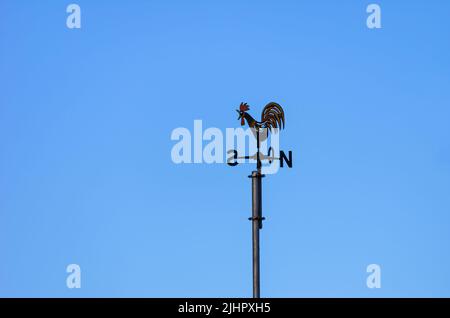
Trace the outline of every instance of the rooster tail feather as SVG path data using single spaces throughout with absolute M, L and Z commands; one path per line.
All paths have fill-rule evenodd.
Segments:
M 284 112 L 282 108 L 279 104 L 274 102 L 269 102 L 264 108 L 262 112 L 261 119 L 261 121 L 267 129 L 268 127 L 270 131 L 273 128 L 277 128 L 284 129 L 285 123 L 285 121 Z

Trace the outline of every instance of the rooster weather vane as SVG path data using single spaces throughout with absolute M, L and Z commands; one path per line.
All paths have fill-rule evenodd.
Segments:
M 262 227 L 262 222 L 265 218 L 262 215 L 262 184 L 261 180 L 264 176 L 261 172 L 261 161 L 267 159 L 270 161 L 278 158 L 282 164 L 281 156 L 285 157 L 283 152 L 280 152 L 280 158 L 270 157 L 270 148 L 267 157 L 260 152 L 260 142 L 264 141 L 268 138 L 269 132 L 272 133 L 274 129 L 284 129 L 285 123 L 285 117 L 283 108 L 277 103 L 271 102 L 263 108 L 260 121 L 255 120 L 248 112 L 251 108 L 245 103 L 241 103 L 237 111 L 239 115 L 238 120 L 241 120 L 241 125 L 244 126 L 246 121 L 257 141 L 257 152 L 255 156 L 237 157 L 237 151 L 233 159 L 256 159 L 257 165 L 257 169 L 248 177 L 252 179 L 252 215 L 249 219 L 252 223 L 252 238 L 253 282 L 253 298 L 260 298 L 260 249 L 259 245 L 260 237 L 259 232 Z M 287 164 L 292 167 L 292 154 L 289 152 L 290 163 Z
M 238 120 L 241 120 L 241 126 L 244 126 L 246 120 L 249 127 L 257 140 L 257 156 L 235 157 L 235 159 L 256 159 L 258 172 L 261 173 L 261 161 L 267 159 L 271 162 L 271 159 L 280 159 L 276 158 L 270 157 L 270 153 L 266 156 L 260 153 L 260 142 L 265 141 L 268 137 L 269 132 L 272 132 L 272 129 L 284 129 L 285 123 L 285 118 L 284 111 L 278 103 L 270 102 L 263 109 L 261 116 L 261 121 L 256 120 L 247 112 L 251 109 L 247 103 L 241 103 L 237 111 L 239 115 Z

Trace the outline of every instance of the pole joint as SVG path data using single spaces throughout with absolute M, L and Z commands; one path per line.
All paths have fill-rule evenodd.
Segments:
M 254 172 L 253 174 L 248 176 L 248 178 L 263 178 L 266 176 L 263 174 Z
M 262 221 L 266 219 L 265 217 L 249 217 L 248 220 L 253 221 Z

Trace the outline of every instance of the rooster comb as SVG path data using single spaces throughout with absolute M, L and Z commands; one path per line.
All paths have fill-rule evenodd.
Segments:
M 240 111 L 241 111 L 245 112 L 249 110 L 251 108 L 246 104 L 248 103 L 241 103 L 240 106 Z

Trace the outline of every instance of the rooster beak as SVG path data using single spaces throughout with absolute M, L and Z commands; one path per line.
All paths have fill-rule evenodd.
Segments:
M 235 110 L 237 111 L 239 115 L 238 120 L 241 119 L 242 115 L 240 111 L 239 110 Z

